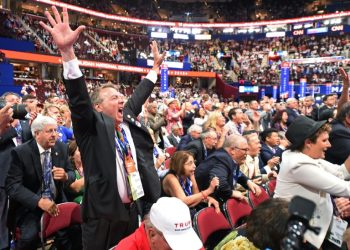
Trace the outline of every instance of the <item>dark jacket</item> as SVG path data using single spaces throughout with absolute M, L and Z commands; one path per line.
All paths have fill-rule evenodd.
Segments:
M 294 120 L 295 119 L 299 116 L 299 112 L 293 109 L 287 107 L 286 110 L 286 111 L 288 115 L 287 125 L 289 126 Z
M 283 150 L 277 146 L 278 147 L 275 147 L 276 152 L 274 152 L 264 143 L 262 143 L 262 145 L 260 153 L 260 158 L 262 162 L 263 166 L 266 166 L 268 161 L 273 157 L 276 156 L 281 158 L 282 157 Z M 283 159 L 280 159 L 280 160 L 281 161 Z
M 168 137 L 167 137 L 170 143 L 171 144 L 175 147 L 177 147 L 179 143 L 176 139 L 174 135 L 173 134 L 172 132 Z
M 333 120 L 331 123 L 332 129 L 329 136 L 329 140 L 332 146 L 326 151 L 326 154 L 325 159 L 330 162 L 334 164 L 339 164 L 337 165 L 343 164 L 349 155 L 350 153 L 350 128 L 345 127 L 345 125 L 341 122 L 337 120 Z
M 219 178 L 219 186 L 214 195 L 219 201 L 224 202 L 232 196 L 232 192 L 234 189 L 234 181 L 240 184 L 248 190 L 247 183 L 248 179 L 239 169 L 239 167 L 233 160 L 226 150 L 221 148 L 212 153 L 209 157 L 198 166 L 195 171 L 195 175 L 198 186 L 200 190 L 204 190 L 208 188 L 211 180 L 214 176 Z
M 102 218 L 113 221 L 129 221 L 129 214 L 121 200 L 116 183 L 117 178 L 116 163 L 115 132 L 114 120 L 107 116 L 94 110 L 87 91 L 84 78 L 81 77 L 73 80 L 64 80 L 69 101 L 69 106 L 72 113 L 72 119 L 75 137 L 81 153 L 82 160 L 84 167 L 85 189 L 82 207 L 83 220 L 85 221 L 89 218 L 93 218 L 97 219 Z M 145 77 L 140 83 L 133 94 L 125 104 L 123 114 L 124 118 L 124 122 L 128 124 L 136 150 L 138 167 L 145 195 L 143 198 L 151 202 L 155 202 L 160 196 L 160 182 L 156 171 L 154 167 L 153 156 L 153 142 L 147 128 L 137 121 L 137 117 L 141 111 L 142 106 L 153 90 L 154 84 Z
M 41 197 L 43 173 L 39 150 L 35 139 L 33 139 L 28 142 L 21 145 L 15 148 L 11 151 L 12 158 L 11 159 L 11 164 L 6 181 L 6 190 L 10 198 L 11 202 L 13 201 L 18 204 L 16 214 L 16 216 L 20 216 L 27 212 L 31 212 L 42 213 L 41 209 L 38 207 L 38 203 Z M 75 175 L 70 163 L 68 155 L 68 148 L 64 143 L 57 141 L 55 145 L 51 150 L 52 166 L 62 167 L 68 175 L 68 181 L 64 182 L 59 181 L 55 181 L 55 183 L 57 194 L 55 200 L 56 203 L 60 203 L 66 201 L 64 193 L 64 185 L 70 185 L 75 179 Z
M 188 143 L 192 141 L 194 139 L 189 135 L 191 134 L 187 134 L 187 135 L 182 136 L 178 145 L 177 146 L 177 151 L 184 150 Z
M 11 127 L 1 136 L 0 137 L 0 187 L 5 187 L 5 180 L 10 166 L 11 154 L 11 150 L 16 147 L 15 143 L 13 142 L 13 138 L 17 137 L 17 133 L 15 129 L 16 128 Z M 21 120 L 20 123 L 22 127 L 21 138 L 22 136 L 22 143 L 24 143 L 28 141 L 33 138 L 30 129 L 28 121 L 24 120 Z
M 213 151 L 214 150 L 206 150 L 203 143 L 201 139 L 195 139 L 197 140 L 193 140 L 187 144 L 187 146 L 183 149 L 192 153 L 195 161 L 196 166 L 197 166 L 210 155 Z

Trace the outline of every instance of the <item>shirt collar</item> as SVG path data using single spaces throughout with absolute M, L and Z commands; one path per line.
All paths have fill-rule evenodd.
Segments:
M 40 155 L 46 151 L 49 151 L 51 154 L 51 148 L 50 148 L 47 150 L 45 150 L 38 142 L 37 144 L 39 151 L 39 153 Z

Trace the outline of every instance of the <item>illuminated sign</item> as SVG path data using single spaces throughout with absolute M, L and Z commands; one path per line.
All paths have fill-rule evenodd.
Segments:
M 294 30 L 293 33 L 294 36 L 303 35 L 304 35 L 304 30 Z
M 266 32 L 266 37 L 270 38 L 273 37 L 284 37 L 285 36 L 285 32 L 268 32 L 267 34 Z
M 344 30 L 344 26 L 342 25 L 335 25 L 337 26 L 332 26 L 331 29 L 331 31 L 335 32 L 336 31 L 343 31 Z
M 186 34 L 179 34 L 175 33 L 173 36 L 174 39 L 181 39 L 188 40 L 189 38 L 190 37 Z
M 183 68 L 183 64 L 182 62 L 178 62 L 164 61 L 165 64 L 170 68 L 184 69 Z M 148 66 L 152 67 L 154 62 L 153 60 L 147 60 L 147 66 Z
M 239 93 L 258 93 L 259 91 L 259 87 L 257 86 L 239 86 Z
M 328 27 L 320 27 L 322 28 L 317 28 L 307 29 L 307 34 L 310 34 L 308 35 L 313 34 L 324 33 L 328 32 Z
M 167 33 L 159 32 L 151 32 L 151 37 L 156 38 L 167 38 Z
M 195 35 L 195 40 L 211 40 L 211 35 L 204 34 L 202 35 Z

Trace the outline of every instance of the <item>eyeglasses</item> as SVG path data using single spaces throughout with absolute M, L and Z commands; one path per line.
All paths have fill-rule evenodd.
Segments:
M 240 150 L 246 152 L 250 149 L 248 148 L 243 148 L 235 147 L 235 148 Z

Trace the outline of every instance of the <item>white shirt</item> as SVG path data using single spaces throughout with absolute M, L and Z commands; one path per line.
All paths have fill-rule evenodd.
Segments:
M 44 161 L 45 155 L 43 154 L 47 151 L 48 151 L 50 152 L 50 156 L 51 154 L 51 148 L 46 150 L 39 144 L 37 142 L 38 150 L 39 148 L 40 159 L 42 167 L 43 168 Z
M 307 230 L 304 237 L 307 241 L 316 247 L 320 248 L 332 220 L 333 207 L 330 195 L 350 197 L 350 182 L 343 179 L 349 179 L 350 175 L 344 165 L 336 165 L 322 159 L 314 159 L 300 152 L 295 152 L 288 150 L 283 153 L 280 171 L 277 177 L 277 183 L 274 197 L 283 198 L 289 200 L 296 195 L 298 195 L 315 202 L 316 206 L 312 219 L 310 221 L 310 226 L 322 228 L 319 235 Z

